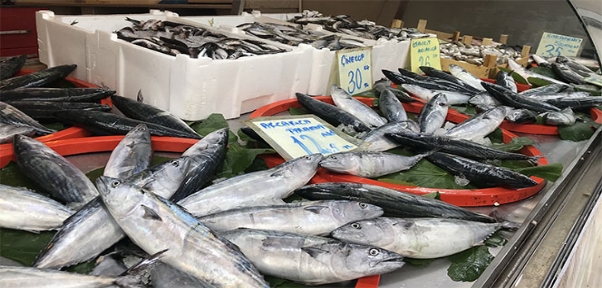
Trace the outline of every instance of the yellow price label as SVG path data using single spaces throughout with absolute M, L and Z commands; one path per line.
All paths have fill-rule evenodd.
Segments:
M 410 54 L 411 68 L 412 72 L 420 73 L 419 66 L 426 66 L 435 68 L 441 71 L 440 50 L 440 44 L 438 38 L 419 38 L 411 40 Z
M 583 39 L 575 37 L 568 36 L 557 34 L 552 33 L 544 32 L 539 43 L 536 53 L 537 55 L 545 57 L 570 56 L 577 56 Z
M 371 47 L 364 47 L 360 48 L 338 50 L 336 53 L 339 86 L 347 91 L 351 95 L 358 94 L 358 93 L 371 90 L 373 85 L 372 76 Z

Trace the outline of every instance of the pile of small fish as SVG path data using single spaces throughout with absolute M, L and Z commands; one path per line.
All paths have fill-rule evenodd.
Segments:
M 346 34 L 352 36 L 368 39 L 376 40 L 382 38 L 389 40 L 396 40 L 401 41 L 416 38 L 430 37 L 431 35 L 419 32 L 415 29 L 399 28 L 389 28 L 381 25 L 377 25 L 373 22 L 367 20 L 357 21 L 346 15 L 330 16 L 326 16 L 316 11 L 305 10 L 301 15 L 292 18 L 287 21 L 301 25 L 312 24 L 321 25 L 327 30 L 332 32 Z
M 360 41 L 332 34 L 328 34 L 321 32 L 308 29 L 302 29 L 294 26 L 271 23 L 263 23 L 256 22 L 252 23 L 246 23 L 236 26 L 240 28 L 248 34 L 261 38 L 279 42 L 287 45 L 296 46 L 302 43 L 310 45 L 318 49 L 326 48 L 330 50 L 339 50 L 347 48 L 352 48 L 365 47 L 366 45 Z
M 506 109 L 502 107 L 492 109 L 475 116 L 449 129 L 442 128 L 445 123 L 450 102 L 446 93 L 432 93 L 418 116 L 418 122 L 409 119 L 398 97 L 389 89 L 383 89 L 379 96 L 379 108 L 385 117 L 381 117 L 375 110 L 350 95 L 343 89 L 333 85 L 331 92 L 334 105 L 320 101 L 302 93 L 296 93 L 297 99 L 303 108 L 343 131 L 364 140 L 359 151 L 332 153 L 320 162 L 320 166 L 330 171 L 364 177 L 375 178 L 394 173 L 403 173 L 425 158 L 447 171 L 456 177 L 456 182 L 460 185 L 472 184 L 478 187 L 495 187 L 500 186 L 518 189 L 537 185 L 536 181 L 522 174 L 484 162 L 488 160 L 524 160 L 536 164 L 539 158 L 516 153 L 501 151 L 481 143 L 488 143 L 486 136 L 499 127 L 506 114 Z M 401 146 L 416 152 L 416 156 L 404 156 L 386 151 Z M 384 70 L 385 74 L 395 82 L 398 78 L 407 76 Z M 462 87 L 467 90 L 472 90 L 463 84 L 456 82 L 452 86 Z M 442 85 L 447 80 L 441 80 L 437 85 Z
M 499 46 L 490 45 L 486 46 L 469 44 L 458 41 L 452 41 L 454 42 L 441 43 L 440 46 L 441 58 L 448 58 L 460 61 L 464 61 L 476 65 L 483 65 L 483 62 L 486 55 L 497 55 L 496 64 L 499 65 L 506 64 L 509 59 L 518 60 L 521 56 L 521 51 L 516 49 L 513 47 L 505 45 L 497 45 Z
M 192 58 L 207 57 L 213 59 L 237 59 L 241 57 L 287 52 L 285 48 L 278 47 L 265 42 L 249 39 L 229 37 L 223 34 L 198 27 L 167 21 L 163 21 L 155 19 L 144 21 L 127 18 L 125 19 L 129 21 L 134 25 L 131 27 L 125 27 L 115 32 L 118 38 L 140 46 L 166 54 L 173 55 L 184 54 Z
M 530 77 L 536 77 L 554 84 L 574 84 L 579 85 L 590 84 L 584 79 L 595 75 L 601 77 L 601 76 L 589 68 L 567 57 L 561 56 L 555 57 L 548 60 L 533 53 L 531 56 L 538 66 L 551 69 L 556 77 L 554 78 L 546 77 L 542 75 L 533 75 L 534 73 L 525 69 L 516 69 L 516 73 L 522 76 L 526 81 Z

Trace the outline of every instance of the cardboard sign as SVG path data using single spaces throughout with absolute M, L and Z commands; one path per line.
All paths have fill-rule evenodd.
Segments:
M 587 77 L 583 80 L 588 83 L 596 85 L 600 87 L 602 87 L 602 76 L 594 75 Z
M 426 66 L 435 68 L 441 71 L 440 51 L 440 47 L 438 38 L 419 38 L 417 39 L 411 39 L 410 57 L 411 65 L 411 70 L 416 73 L 421 73 L 419 69 L 420 66 Z
M 336 53 L 338 77 L 339 81 L 339 86 L 347 91 L 351 95 L 358 94 L 358 93 L 371 90 L 373 85 L 372 76 L 371 47 L 364 47 L 360 48 L 338 50 Z
M 359 140 L 354 140 L 352 137 L 340 132 L 326 122 L 314 115 L 301 115 L 297 116 L 282 116 L 260 117 L 243 121 L 255 131 L 286 160 L 290 160 L 301 156 L 319 153 L 326 155 L 339 152 L 343 152 L 355 150 L 359 145 Z
M 577 56 L 583 39 L 574 37 L 544 32 L 539 43 L 538 48 L 536 52 L 537 55 L 545 57 L 570 56 Z

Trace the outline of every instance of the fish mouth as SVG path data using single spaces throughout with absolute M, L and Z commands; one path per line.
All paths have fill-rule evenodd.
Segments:
M 400 264 L 404 263 L 403 261 L 403 257 L 401 256 L 394 256 L 378 261 L 374 261 L 370 263 L 370 267 L 374 267 L 378 265 L 385 264 Z

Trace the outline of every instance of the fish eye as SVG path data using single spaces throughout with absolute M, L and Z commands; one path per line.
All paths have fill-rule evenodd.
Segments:
M 371 248 L 368 252 L 370 256 L 376 256 L 380 254 L 380 253 L 379 249 L 373 248 Z
M 365 203 L 359 203 L 359 207 L 363 209 L 367 208 L 369 206 Z
M 358 229 L 358 230 L 362 228 L 360 224 L 358 223 L 352 223 L 351 226 L 353 228 Z
M 115 188 L 120 185 L 120 181 L 116 180 L 115 180 L 110 183 L 111 187 Z
M 179 167 L 180 164 L 179 161 L 175 160 L 171 162 L 172 166 L 177 167 Z

